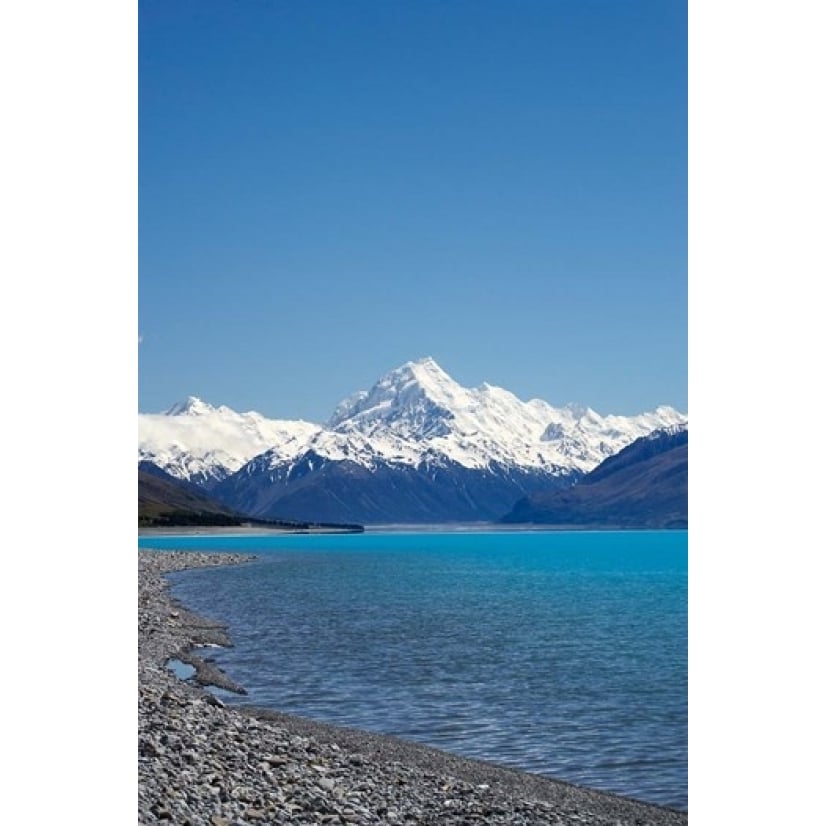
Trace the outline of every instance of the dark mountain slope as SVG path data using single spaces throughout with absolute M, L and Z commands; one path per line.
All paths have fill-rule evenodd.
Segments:
M 574 472 L 557 478 L 491 464 L 487 470 L 473 470 L 452 462 L 421 463 L 417 466 L 376 462 L 372 469 L 350 461 L 334 461 L 310 451 L 297 462 L 271 468 L 266 454 L 253 460 L 235 474 L 222 481 L 211 493 L 222 501 L 263 518 L 278 518 L 285 513 L 300 519 L 315 518 L 338 522 L 354 522 L 365 524 L 489 521 L 497 518 L 504 509 L 532 491 L 545 490 L 550 486 L 570 484 L 577 476 Z
M 139 464 L 138 495 L 139 526 L 147 527 L 198 526 L 225 526 L 229 527 L 252 526 L 273 530 L 308 531 L 362 532 L 363 528 L 361 524 L 320 521 L 316 519 L 298 521 L 290 519 L 274 519 L 254 518 L 231 508 L 206 494 L 196 485 L 173 477 L 152 463 L 143 461 Z
M 243 517 L 224 505 L 205 494 L 193 484 L 176 479 L 150 463 L 144 462 L 139 465 L 138 478 L 138 513 L 139 525 L 147 526 L 198 525 L 240 525 Z
M 502 521 L 508 523 L 534 523 L 560 526 L 642 528 L 686 528 L 688 523 L 688 431 L 684 429 L 677 431 L 659 431 L 637 440 L 614 456 L 608 458 L 572 488 L 533 494 L 519 501 Z

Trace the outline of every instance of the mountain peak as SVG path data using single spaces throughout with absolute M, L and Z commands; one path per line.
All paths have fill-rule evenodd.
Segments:
M 363 391 L 350 397 L 340 404 L 328 424 L 332 428 L 366 427 L 371 430 L 380 425 L 390 428 L 398 436 L 408 438 L 447 432 L 443 419 L 452 417 L 452 409 L 465 392 L 430 356 L 414 361 L 409 361 L 383 375 L 369 391 Z
M 413 361 L 409 361 L 397 368 L 388 372 L 383 378 L 392 377 L 412 377 L 419 381 L 434 381 L 442 382 L 446 381 L 453 382 L 451 378 L 432 357 L 428 356 Z
M 444 371 L 432 356 L 426 356 L 415 360 L 407 362 L 407 365 L 417 368 L 436 371 L 444 374 Z
M 189 396 L 184 400 L 174 404 L 164 412 L 164 415 L 172 416 L 185 415 L 202 415 L 214 411 L 212 406 L 195 396 Z
M 415 361 L 409 361 L 382 376 L 370 391 L 368 397 L 374 402 L 390 402 L 395 406 L 408 404 L 416 399 L 423 397 L 437 404 L 450 407 L 456 404 L 458 400 L 464 401 L 465 390 L 445 371 L 438 364 L 433 358 L 428 356 Z

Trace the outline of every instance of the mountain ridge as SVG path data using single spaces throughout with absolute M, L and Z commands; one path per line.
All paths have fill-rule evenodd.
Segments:
M 194 484 L 171 476 L 150 462 L 139 462 L 138 473 L 138 526 L 144 528 L 196 527 L 217 527 L 224 528 L 255 527 L 262 530 L 299 532 L 318 531 L 355 533 L 364 531 L 361 525 L 315 521 L 279 520 L 267 520 L 257 519 L 225 505 Z
M 688 426 L 661 429 L 638 439 L 607 459 L 568 489 L 533 493 L 518 502 L 500 521 L 509 524 L 530 524 L 562 527 L 671 528 L 687 528 L 688 522 Z
M 684 425 L 688 418 L 667 405 L 635 416 L 602 416 L 586 406 L 569 405 L 557 409 L 539 398 L 524 402 L 508 390 L 485 383 L 476 388 L 465 388 L 453 380 L 430 356 L 398 366 L 381 376 L 369 390 L 360 390 L 342 399 L 324 425 L 288 420 L 270 420 L 253 411 L 241 414 L 223 406 L 216 408 L 193 396 L 169 408 L 165 414 L 139 414 L 139 459 L 153 462 L 174 476 L 195 482 L 229 505 L 271 518 L 298 504 L 298 512 L 290 510 L 290 518 L 310 518 L 313 498 L 331 511 L 322 517 L 372 523 L 404 521 L 415 513 L 421 522 L 498 519 L 516 500 L 545 487 L 566 486 L 639 437 L 660 428 Z M 396 488 L 395 499 L 386 493 Z

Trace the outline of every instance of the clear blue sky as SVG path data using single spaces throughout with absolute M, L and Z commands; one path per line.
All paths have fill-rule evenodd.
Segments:
M 500 0 L 496 2 L 359 0 L 312 2 L 139 0 L 139 408 L 156 413 L 187 395 L 274 417 L 325 420 L 339 400 L 407 360 L 430 355 L 465 386 L 486 381 L 558 405 L 575 400 L 604 413 L 637 413 L 663 403 L 687 411 L 687 40 L 685 3 L 668 0 Z

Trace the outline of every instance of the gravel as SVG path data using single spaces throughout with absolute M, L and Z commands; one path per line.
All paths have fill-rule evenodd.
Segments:
M 686 824 L 688 814 L 457 756 L 387 736 L 333 726 L 252 707 L 228 707 L 201 686 L 212 685 L 243 693 L 243 688 L 191 650 L 197 645 L 231 643 L 224 626 L 193 613 L 170 598 L 163 574 L 187 568 L 245 563 L 249 555 L 181 552 L 139 552 L 139 642 L 138 823 L 164 823 L 197 826 L 254 826 L 261 824 L 581 824 L 607 825 Z M 196 667 L 195 677 L 185 683 L 174 676 L 165 664 L 173 657 Z

